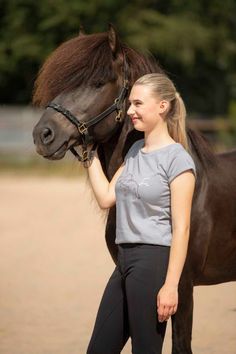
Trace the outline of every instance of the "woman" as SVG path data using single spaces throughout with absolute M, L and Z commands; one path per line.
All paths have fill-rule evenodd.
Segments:
M 161 353 L 167 321 L 177 311 L 178 301 L 178 285 L 186 257 L 189 235 L 191 208 L 196 176 L 195 164 L 188 150 L 185 126 L 185 106 L 172 81 L 164 74 L 155 73 L 145 75 L 135 82 L 129 97 L 130 106 L 127 112 L 131 119 L 135 129 L 144 132 L 144 138 L 135 142 L 126 155 L 123 163 L 109 183 L 103 172 L 97 154 L 88 170 L 89 178 L 96 198 L 101 208 L 109 208 L 116 203 L 116 237 L 115 242 L 118 246 L 118 263 L 108 282 L 104 292 L 98 312 L 92 336 L 86 354 L 119 354 L 131 335 L 132 353 L 137 354 Z

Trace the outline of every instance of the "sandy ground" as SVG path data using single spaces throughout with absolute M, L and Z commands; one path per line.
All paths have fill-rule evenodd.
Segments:
M 0 247 L 1 251 L 0 264 L 1 279 L 0 286 L 0 354 L 85 354 L 102 292 L 114 266 L 105 244 L 103 217 L 95 202 L 91 202 L 91 192 L 83 179 L 16 177 L 1 176 L 0 181 Z M 228 283 L 215 286 L 195 288 L 194 323 L 192 346 L 194 354 L 236 354 L 236 283 Z M 163 354 L 171 354 L 171 324 L 169 320 L 164 346 Z M 127 354 L 131 352 L 129 340 L 122 353 Z

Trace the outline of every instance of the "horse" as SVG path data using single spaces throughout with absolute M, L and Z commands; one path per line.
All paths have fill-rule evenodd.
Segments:
M 44 113 L 34 128 L 33 136 L 37 152 L 45 158 L 52 160 L 62 159 L 69 148 L 82 164 L 91 161 L 94 144 L 98 144 L 98 155 L 105 174 L 109 181 L 123 161 L 125 155 L 132 144 L 138 139 L 143 138 L 143 133 L 136 131 L 126 113 L 128 105 L 128 95 L 131 87 L 137 78 L 145 74 L 164 71 L 151 55 L 142 54 L 122 42 L 113 26 L 109 25 L 107 32 L 88 34 L 81 32 L 75 37 L 61 44 L 44 63 L 36 80 L 33 98 L 33 104 L 45 107 Z M 190 234 L 187 254 L 179 284 L 179 300 L 177 312 L 171 317 L 172 325 L 172 354 L 192 354 L 191 346 L 193 313 L 193 294 L 194 286 L 219 284 L 236 280 L 236 150 L 216 154 L 204 136 L 198 132 L 191 129 L 187 126 L 187 134 L 190 152 L 196 165 L 197 176 L 192 205 Z M 114 263 L 117 264 L 117 246 L 115 242 L 116 218 L 116 210 L 115 206 L 108 210 L 105 232 L 106 243 Z M 77 150 L 82 148 L 82 154 Z

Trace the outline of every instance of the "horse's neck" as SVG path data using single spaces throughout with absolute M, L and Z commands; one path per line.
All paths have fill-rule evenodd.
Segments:
M 121 129 L 117 132 L 115 136 L 113 135 L 111 139 L 107 142 L 101 145 L 98 151 L 102 166 L 104 172 L 109 180 L 110 180 L 122 163 L 125 155 L 128 150 L 133 143 L 141 137 L 140 133 L 134 129 L 129 117 L 126 116 L 123 124 Z
M 106 142 L 100 145 L 98 149 L 98 153 L 101 163 L 104 172 L 107 178 L 110 180 L 118 168 L 121 164 L 123 160 L 122 157 L 122 153 L 124 146 L 125 141 L 122 133 L 123 129 L 121 131 L 112 136 L 112 138 Z

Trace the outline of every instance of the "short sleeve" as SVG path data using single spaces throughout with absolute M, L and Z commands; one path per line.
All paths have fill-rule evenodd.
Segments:
M 175 153 L 175 154 L 169 157 L 167 172 L 168 179 L 169 183 L 176 177 L 183 172 L 191 169 L 196 179 L 196 167 L 194 162 L 190 154 L 185 150 L 182 151 L 176 152 Z

